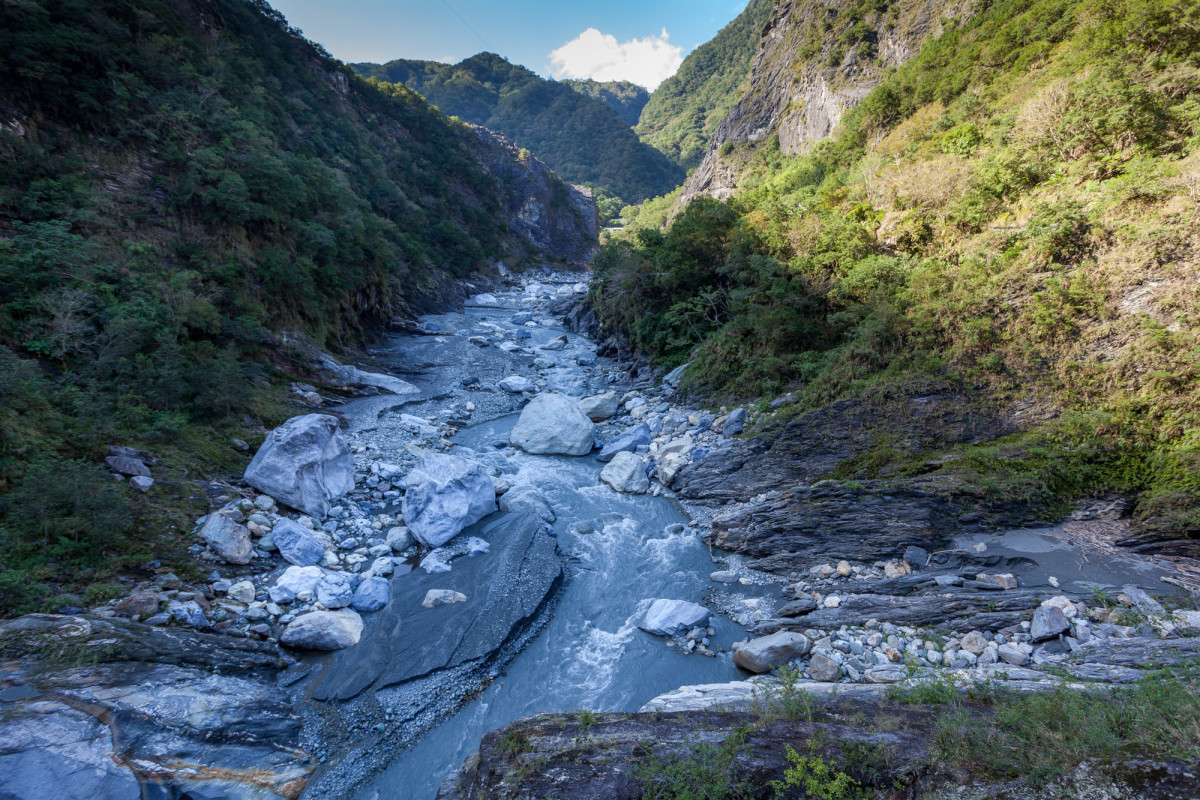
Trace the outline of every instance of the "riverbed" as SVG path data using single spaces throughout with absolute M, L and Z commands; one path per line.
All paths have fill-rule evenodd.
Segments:
M 453 437 L 453 451 L 505 456 L 504 476 L 511 484 L 533 484 L 545 494 L 556 517 L 551 525 L 568 565 L 568 577 L 545 627 L 483 692 L 399 753 L 383 773 L 355 796 L 366 798 L 433 798 L 442 780 L 478 747 L 479 738 L 487 731 L 536 712 L 565 710 L 636 711 L 648 700 L 681 684 L 729 681 L 739 676 L 727 649 L 745 633 L 726 617 L 713 616 L 715 658 L 691 653 L 636 628 L 651 599 L 663 598 L 704 602 L 709 573 L 720 566 L 675 501 L 664 496 L 619 494 L 598 480 L 602 465 L 594 455 L 579 457 L 530 455 L 506 446 L 522 396 L 495 388 L 508 375 L 544 376 L 546 388 L 577 396 L 603 391 L 624 392 L 621 380 L 611 381 L 617 365 L 594 356 L 595 345 L 582 336 L 567 332 L 551 317 L 538 316 L 532 325 L 511 322 L 514 316 L 546 302 L 534 292 L 492 293 L 498 304 L 469 305 L 461 312 L 422 318 L 425 335 L 399 335 L 374 353 L 378 365 L 400 372 L 423 393 L 404 402 L 386 395 L 360 400 L 341 408 L 350 419 L 350 437 L 380 447 L 386 457 L 398 458 L 406 440 L 402 415 L 425 417 L 464 413 L 468 402 L 474 405 L 469 426 Z M 542 346 L 565 334 L 569 345 L 561 350 L 541 350 Z M 522 349 L 505 353 L 497 336 L 522 344 Z M 480 334 L 491 338 L 487 348 L 469 341 Z M 468 388 L 463 378 L 478 379 Z

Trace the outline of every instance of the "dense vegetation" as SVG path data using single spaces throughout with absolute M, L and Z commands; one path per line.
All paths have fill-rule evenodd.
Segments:
M 589 79 L 568 79 L 561 82 L 577 92 L 606 103 L 615 111 L 631 126 L 636 125 L 642 110 L 649 99 L 650 94 L 645 88 L 627 81 L 616 81 L 600 82 Z
M 353 344 L 367 328 L 419 304 L 455 276 L 471 273 L 509 246 L 497 186 L 476 160 L 477 138 L 403 87 L 369 84 L 296 33 L 261 0 L 31 0 L 0 7 L 0 610 L 73 604 L 50 599 L 46 582 L 58 578 L 99 585 L 116 567 L 178 555 L 191 541 L 168 530 L 193 518 L 196 487 L 176 480 L 217 475 L 247 458 L 228 444 L 233 436 L 249 440 L 289 412 L 280 402 L 288 355 L 272 331 L 295 328 L 323 347 Z M 167 456 L 150 494 L 138 497 L 97 464 L 112 443 L 151 449 Z
M 689 54 L 676 74 L 667 79 L 654 91 L 642 112 L 636 128 L 642 139 L 688 170 L 699 164 L 717 127 L 737 101 L 747 84 L 751 62 L 760 41 L 763 28 L 773 8 L 773 0 L 750 0 L 746 8 L 711 40 Z
M 499 132 L 547 163 L 566 180 L 602 188 L 632 203 L 670 190 L 682 182 L 683 172 L 653 148 L 642 143 L 617 112 L 602 102 L 560 83 L 543 79 L 531 71 L 490 53 L 482 53 L 455 65 L 421 61 L 398 60 L 382 65 L 352 64 L 361 74 L 409 87 L 449 114 Z
M 744 167 L 740 194 L 728 202 L 694 200 L 664 233 L 658 229 L 666 203 L 647 203 L 629 238 L 609 244 L 596 260 L 598 311 L 666 366 L 692 361 L 691 386 L 719 394 L 796 392 L 799 410 L 928 376 L 968 386 L 1001 403 L 1021 397 L 1055 410 L 1057 421 L 944 468 L 979 472 L 1002 491 L 1012 479 L 1066 494 L 1115 490 L 1140 493 L 1137 520 L 1147 532 L 1200 535 L 1200 95 L 1200 6 L 1184 0 L 996 0 L 959 27 L 953 27 L 890 76 L 845 117 L 839 133 L 803 157 L 784 157 L 772 138 L 737 148 L 727 159 Z

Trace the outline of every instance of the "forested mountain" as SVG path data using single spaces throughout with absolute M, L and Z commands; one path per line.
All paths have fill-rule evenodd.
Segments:
M 653 148 L 641 142 L 618 113 L 603 102 L 580 93 L 565 84 L 547 80 L 494 54 L 484 52 L 455 65 L 400 59 L 383 65 L 357 64 L 351 66 L 362 75 L 407 86 L 449 114 L 499 132 L 553 167 L 565 180 L 599 186 L 633 203 L 672 190 L 682 181 L 683 171 Z
M 732 107 L 747 84 L 751 62 L 762 34 L 762 30 L 773 6 L 773 0 L 750 0 L 746 8 L 710 41 L 698 47 L 686 57 L 678 72 L 664 81 L 653 93 L 643 109 L 636 128 L 642 139 L 662 152 L 685 169 L 691 169 L 699 163 L 718 125 Z
M 599 82 L 589 79 L 568 79 L 561 82 L 578 92 L 587 96 L 604 102 L 615 111 L 631 126 L 636 125 L 642 110 L 649 99 L 650 93 L 643 87 L 627 81 L 617 81 Z
M 177 497 L 139 505 L 99 467 L 107 445 L 129 444 L 171 454 L 179 474 L 198 478 L 247 459 L 229 444 L 231 437 L 252 440 L 286 413 L 276 402 L 290 357 L 277 332 L 298 331 L 320 347 L 347 347 L 396 316 L 447 301 L 447 287 L 500 258 L 582 256 L 590 223 L 572 206 L 570 192 L 543 166 L 441 114 L 406 87 L 368 83 L 291 28 L 261 0 L 43 0 L 0 4 L 0 494 L 0 606 L 39 602 L 44 580 L 88 568 L 91 582 L 101 582 L 108 567 L 173 552 L 187 542 L 156 542 L 192 490 L 178 484 Z M 557 232 L 529 231 L 508 216 L 513 191 L 547 197 L 538 213 Z
M 960 449 L 935 462 L 897 439 L 878 439 L 869 454 L 843 467 L 842 477 L 934 475 L 942 483 L 964 482 L 985 497 L 1034 499 L 1051 504 L 1113 491 L 1136 497 L 1134 542 L 1174 551 L 1183 537 L 1200 537 L 1200 105 L 1200 6 L 1175 0 L 1002 0 L 953 6 L 921 0 L 882 3 L 802 1 L 780 6 L 755 62 L 754 80 L 710 150 L 709 190 L 727 201 L 699 194 L 663 232 L 658 218 L 632 221 L 633 236 L 609 246 L 596 259 L 595 309 L 666 366 L 690 362 L 691 387 L 718 395 L 793 393 L 798 412 L 850 397 L 872 397 L 883 419 L 926 385 L 953 385 L 1020 421 L 1021 433 L 996 443 Z

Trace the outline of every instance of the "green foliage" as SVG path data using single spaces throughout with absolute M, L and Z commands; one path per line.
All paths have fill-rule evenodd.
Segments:
M 750 65 L 773 5 L 772 0 L 751 0 L 739 16 L 727 25 L 711 40 L 692 51 L 675 74 L 664 81 L 654 92 L 642 111 L 636 130 L 643 140 L 656 148 L 685 169 L 691 169 L 699 164 L 717 128 L 741 95 L 748 80 Z
M 152 530 L 133 542 L 130 492 L 94 467 L 110 444 L 126 443 L 172 451 L 195 479 L 240 466 L 225 446 L 243 415 L 274 425 L 280 412 L 262 378 L 274 377 L 274 331 L 295 328 L 323 347 L 342 348 L 424 302 L 445 280 L 474 272 L 509 246 L 499 187 L 478 161 L 479 139 L 406 88 L 363 81 L 293 29 L 262 0 L 217 0 L 200 6 L 166 0 L 41 0 L 0 4 L 0 83 L 6 126 L 0 130 L 0 493 L 6 494 L 0 522 L 6 544 L 0 553 L 0 610 L 27 609 L 49 597 L 44 581 L 113 569 L 140 554 L 145 561 L 170 547 Z M 154 493 L 132 507 L 155 507 L 154 525 L 179 512 L 188 500 Z M 54 474 L 54 486 L 76 484 L 77 498 L 37 489 Z
M 688 754 L 682 757 L 663 759 L 653 755 L 637 765 L 634 776 L 643 783 L 642 798 L 646 800 L 733 800 L 747 796 L 748 785 L 737 775 L 737 758 L 746 750 L 746 733 L 740 729 L 719 743 L 702 742 L 693 746 Z
M 360 74 L 408 87 L 448 113 L 499 132 L 530 151 L 568 181 L 603 187 L 618 196 L 637 201 L 669 191 L 682 182 L 683 172 L 654 149 L 640 142 L 627 123 L 605 102 L 565 84 L 540 78 L 534 73 L 491 53 L 481 53 L 455 65 L 402 59 L 383 64 L 352 64 Z
M 664 230 L 670 203 L 656 199 L 630 214 L 630 235 L 607 245 L 596 261 L 596 311 L 666 368 L 691 360 L 690 388 L 722 397 L 795 392 L 799 412 L 890 384 L 963 379 L 1003 403 L 1031 395 L 1060 407 L 1060 417 L 970 475 L 962 476 L 1058 509 L 1079 492 L 1139 493 L 1135 518 L 1140 531 L 1179 536 L 1200 535 L 1200 483 L 1187 477 L 1200 441 L 1200 308 L 1189 251 L 1200 230 L 1196 224 L 1198 112 L 1188 90 L 1200 73 L 1200 51 L 1177 44 L 1195 40 L 1195 7 L 1171 0 L 998 0 L 926 44 L 843 117 L 839 134 L 802 156 L 785 157 L 772 137 L 738 148 L 739 194 L 724 203 L 698 198 Z M 906 469 L 906 454 L 882 445 L 843 467 L 848 478 Z M 834 32 L 850 45 L 867 34 L 866 18 L 881 9 L 857 5 Z M 1170 280 L 1174 287 L 1151 306 L 1130 308 L 1130 287 Z
M 941 716 L 932 747 L 941 763 L 1006 778 L 1025 777 L 1035 787 L 1085 761 L 1104 760 L 1134 754 L 1144 758 L 1195 760 L 1200 754 L 1200 669 L 1194 665 L 1147 676 L 1134 685 L 1087 692 L 1064 688 L 1041 692 L 1000 692 L 992 698 L 993 710 L 982 718 L 963 709 Z
M 579 93 L 605 103 L 622 117 L 630 127 L 636 125 L 642 110 L 650 98 L 650 93 L 643 87 L 627 81 L 598 82 L 591 79 L 568 79 L 561 82 Z
M 785 772 L 784 779 L 772 781 L 772 787 L 778 797 L 785 796 L 789 789 L 799 789 L 804 792 L 804 796 L 813 800 L 857 800 L 868 795 L 851 776 L 825 761 L 816 751 L 816 747 L 811 747 L 809 754 L 801 755 L 789 744 L 786 748 L 786 756 L 790 765 Z

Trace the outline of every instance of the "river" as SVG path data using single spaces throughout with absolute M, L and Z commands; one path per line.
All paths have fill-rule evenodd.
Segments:
M 594 454 L 583 457 L 538 456 L 508 450 L 506 475 L 512 483 L 532 483 L 545 493 L 556 516 L 553 526 L 561 553 L 567 557 L 569 577 L 546 627 L 478 697 L 466 704 L 396 756 L 388 768 L 356 797 L 431 800 L 445 776 L 477 749 L 482 734 L 532 713 L 586 708 L 597 711 L 635 711 L 651 698 L 684 684 L 722 682 L 740 675 L 727 651 L 712 657 L 690 654 L 636 628 L 649 601 L 657 597 L 703 602 L 715 562 L 675 501 L 662 496 L 618 494 L 597 479 L 602 466 Z M 468 306 L 463 312 L 425 317 L 421 323 L 448 336 L 401 335 L 376 355 L 380 363 L 401 370 L 424 364 L 422 372 L 404 376 L 422 389 L 422 396 L 405 404 L 384 396 L 359 401 L 343 408 L 352 421 L 350 432 L 387 450 L 399 446 L 395 431 L 400 412 L 426 417 L 469 399 L 477 405 L 476 422 L 453 438 L 457 447 L 486 452 L 505 441 L 517 418 L 507 393 L 490 390 L 508 374 L 538 375 L 529 358 L 467 343 L 465 334 L 529 331 L 530 339 L 520 342 L 554 365 L 542 367 L 550 388 L 577 395 L 607 389 L 603 358 L 598 366 L 586 365 L 596 349 L 585 337 L 569 334 L 571 348 L 545 352 L 539 347 L 566 332 L 557 324 L 532 327 L 512 323 L 512 315 L 533 308 L 536 299 L 526 292 L 496 294 L 500 306 Z M 743 636 L 742 629 L 724 616 L 713 615 L 713 645 L 724 649 Z M 479 377 L 480 392 L 462 388 L 463 376 Z

